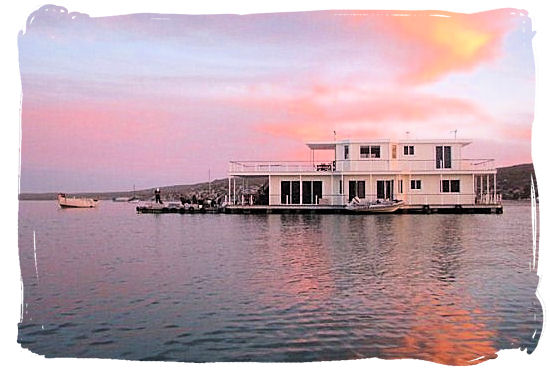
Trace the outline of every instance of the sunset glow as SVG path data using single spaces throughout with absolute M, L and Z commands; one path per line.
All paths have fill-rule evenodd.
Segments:
M 475 140 L 465 151 L 466 156 L 495 158 L 498 166 L 531 162 L 530 145 L 534 98 L 534 74 L 531 21 L 524 11 L 505 9 L 467 15 L 442 12 L 368 11 L 332 11 L 244 15 L 156 15 L 146 14 L 93 18 L 47 5 L 30 16 L 26 29 L 19 38 L 20 64 L 23 93 L 22 115 L 21 192 L 118 190 L 207 181 L 209 169 L 213 178 L 225 178 L 229 160 L 308 160 L 305 140 L 332 139 L 335 130 L 338 138 L 404 138 L 407 131 L 413 138 L 447 138 L 456 128 L 459 137 Z

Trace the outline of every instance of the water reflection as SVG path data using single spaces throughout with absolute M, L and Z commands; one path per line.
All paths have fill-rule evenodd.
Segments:
M 497 350 L 521 347 L 530 352 L 536 347 L 542 325 L 542 309 L 535 295 L 538 277 L 528 269 L 531 256 L 529 208 L 515 207 L 501 215 L 411 215 L 351 216 L 303 214 L 264 215 L 166 214 L 159 216 L 136 215 L 134 208 L 107 203 L 91 212 L 57 211 L 54 203 L 21 203 L 19 238 L 20 261 L 24 284 L 25 308 L 18 339 L 23 346 L 42 354 L 65 357 L 100 357 L 145 360 L 209 361 L 300 361 L 348 359 L 371 357 L 420 359 L 455 365 L 468 365 L 494 357 Z M 33 230 L 37 233 L 37 262 L 40 279 L 36 278 L 32 238 Z
M 315 215 L 291 215 L 283 214 L 279 216 L 270 216 L 269 233 L 276 241 L 272 243 L 278 246 L 279 250 L 274 250 L 280 257 L 277 270 L 273 271 L 283 284 L 278 286 L 281 290 L 292 295 L 296 302 L 315 304 L 316 301 L 321 301 L 330 297 L 334 289 L 334 282 L 332 274 L 332 269 L 333 262 L 327 246 L 326 239 L 330 230 L 323 218 Z
M 400 346 L 388 349 L 384 356 L 388 358 L 413 358 L 426 360 L 449 365 L 472 365 L 496 357 L 497 348 L 494 343 L 496 332 L 488 328 L 484 312 L 478 309 L 471 311 L 460 307 L 464 302 L 457 306 L 455 298 L 450 303 L 444 294 L 436 297 L 432 296 L 418 296 L 409 303 L 414 307 L 414 321 L 403 338 Z

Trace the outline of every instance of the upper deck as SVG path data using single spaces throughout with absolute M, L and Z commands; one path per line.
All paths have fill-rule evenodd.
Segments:
M 470 144 L 472 140 L 460 139 L 420 140 L 410 140 L 395 141 L 387 140 L 352 140 L 313 142 L 305 143 L 311 150 L 311 161 L 230 161 L 229 174 L 257 174 L 268 175 L 272 173 L 294 173 L 325 174 L 337 172 L 342 173 L 372 174 L 377 173 L 443 173 L 447 172 L 468 173 L 492 173 L 496 171 L 493 159 L 471 159 L 462 157 L 462 148 Z M 333 152 L 333 160 L 315 161 L 315 152 L 320 150 Z
M 425 173 L 429 172 L 434 173 L 458 172 L 473 173 L 492 173 L 496 171 L 493 159 L 456 159 L 451 161 L 450 167 L 438 166 L 436 160 L 381 160 L 369 159 L 371 160 L 322 161 L 231 161 L 229 164 L 229 174 L 235 174 L 266 175 L 280 173 L 320 174 L 339 173 Z

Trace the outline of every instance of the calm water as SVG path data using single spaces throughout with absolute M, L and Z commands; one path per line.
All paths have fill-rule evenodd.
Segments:
M 542 326 L 542 308 L 535 295 L 538 278 L 529 268 L 533 258 L 530 204 L 507 204 L 503 215 L 297 215 L 137 214 L 133 205 L 103 201 L 97 209 L 58 209 L 56 202 L 24 202 L 20 202 L 19 229 L 19 250 L 24 289 L 24 305 L 18 340 L 22 346 L 47 357 L 95 357 L 143 360 L 206 361 L 303 361 L 366 358 L 416 358 L 450 364 L 465 364 L 480 357 L 492 358 L 498 350 L 513 348 L 535 350 Z M 36 263 L 32 235 L 36 238 Z

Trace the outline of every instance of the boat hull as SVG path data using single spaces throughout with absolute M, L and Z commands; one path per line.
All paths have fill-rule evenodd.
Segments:
M 355 204 L 351 204 L 346 207 L 347 211 L 355 213 L 392 213 L 397 211 L 403 204 L 402 200 L 398 202 L 393 202 L 388 204 L 382 203 L 377 203 Z
M 97 206 L 99 200 L 88 198 L 77 198 L 75 197 L 69 198 L 63 195 L 58 195 L 58 203 L 61 208 L 93 208 Z

